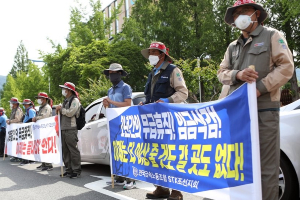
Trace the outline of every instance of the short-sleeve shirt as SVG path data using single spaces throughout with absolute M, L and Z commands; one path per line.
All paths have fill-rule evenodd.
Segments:
M 6 128 L 6 123 L 7 117 L 4 113 L 1 117 L 0 115 L 0 128 L 3 128 L 1 127 Z
M 26 109 L 25 113 L 25 117 L 23 121 L 23 123 L 27 123 L 28 121 L 36 116 L 36 112 L 32 107 L 28 107 L 30 108 Z
M 127 84 L 125 83 L 121 80 L 117 85 L 112 87 L 108 90 L 108 94 L 107 96 L 112 100 L 118 102 L 125 102 L 125 99 L 131 99 L 132 97 L 132 91 L 131 87 Z M 110 104 L 109 108 L 118 108 L 114 105 Z

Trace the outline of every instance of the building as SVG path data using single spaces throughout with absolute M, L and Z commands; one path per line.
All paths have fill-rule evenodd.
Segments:
M 119 34 L 117 33 L 121 32 L 122 26 L 125 20 L 125 18 L 129 18 L 132 11 L 132 8 L 136 0 L 123 0 L 123 4 L 120 9 L 120 13 L 117 19 L 111 24 L 110 34 L 106 36 L 111 39 L 112 37 L 112 35 Z M 121 4 L 122 0 L 113 0 L 105 9 L 104 7 L 103 11 L 105 18 L 109 18 L 112 16 L 112 12 L 114 8 L 116 8 Z

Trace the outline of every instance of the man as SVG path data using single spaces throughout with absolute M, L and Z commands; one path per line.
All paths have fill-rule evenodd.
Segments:
M 108 91 L 107 97 L 103 100 L 103 106 L 113 108 L 131 106 L 132 97 L 132 90 L 130 86 L 122 81 L 122 76 L 127 76 L 127 72 L 123 70 L 122 66 L 118 63 L 114 63 L 110 65 L 109 69 L 104 70 L 104 74 L 109 77 L 109 78 L 113 85 Z M 126 182 L 124 177 L 116 176 L 115 179 L 115 185 L 123 185 L 123 189 L 127 189 L 129 190 L 135 188 L 136 188 L 136 184 L 134 180 L 127 178 Z M 109 186 L 112 182 L 106 182 Z
M 5 114 L 4 108 L 1 107 L 0 110 L 0 157 L 6 156 L 5 155 L 5 144 L 6 128 L 6 124 L 7 116 Z
M 145 88 L 146 101 L 140 103 L 140 105 L 157 102 L 174 103 L 180 103 L 186 100 L 188 96 L 188 90 L 185 83 L 181 70 L 171 63 L 173 61 L 169 55 L 168 50 L 164 44 L 160 42 L 153 42 L 148 49 L 141 50 L 142 55 L 149 60 L 150 64 L 154 66 L 154 69 L 149 73 L 147 82 Z M 171 195 L 169 189 L 157 186 L 155 191 L 151 193 L 147 193 L 146 197 L 150 199 L 167 198 L 170 200 L 182 200 L 183 198 L 181 192 L 176 190 L 172 190 Z
M 279 139 L 279 118 L 280 96 L 280 87 L 286 83 L 291 78 L 294 71 L 293 57 L 289 49 L 286 41 L 283 35 L 278 30 L 261 26 L 268 15 L 264 8 L 252 1 L 248 0 L 240 0 L 235 3 L 233 7 L 228 8 L 225 15 L 225 22 L 230 25 L 240 29 L 242 33 L 240 37 L 229 45 L 219 69 L 218 74 L 218 79 L 222 84 L 230 86 L 227 94 L 238 88 L 242 84 L 246 82 L 250 83 L 256 81 L 256 87 L 258 111 L 260 147 L 261 167 L 262 191 L 263 200 L 273 200 L 278 199 L 278 183 L 280 154 Z M 256 67 L 255 71 L 249 68 L 249 64 Z
M 47 118 L 52 116 L 52 99 L 49 98 L 47 94 L 48 93 L 41 92 L 37 94 L 39 95 L 34 98 L 36 98 L 39 105 L 40 105 L 39 110 L 36 117 L 33 118 L 32 121 L 35 122 L 41 119 Z M 49 171 L 53 169 L 53 165 L 50 163 L 44 163 L 44 162 L 39 166 L 36 168 L 39 169 L 42 171 Z
M 17 98 L 16 97 L 12 97 L 10 101 L 9 100 L 11 110 L 12 110 L 10 117 L 10 119 L 5 122 L 9 125 L 13 123 L 21 123 L 22 121 L 23 116 L 23 112 L 21 108 L 19 107 L 19 103 Z M 16 157 L 11 157 L 10 160 L 12 162 L 18 162 L 22 160 Z
M 62 89 L 62 94 L 65 98 L 63 105 L 58 105 L 56 108 L 56 113 L 60 112 L 61 119 L 60 122 L 62 141 L 62 145 L 63 161 L 67 171 L 63 175 L 64 177 L 68 176 L 71 178 L 79 178 L 81 174 L 81 160 L 80 153 L 77 147 L 78 137 L 77 135 L 78 133 L 76 122 L 76 115 L 78 118 L 80 109 L 80 103 L 78 98 L 78 94 L 75 90 L 75 86 L 72 82 L 67 82 L 63 85 L 59 85 Z
M 25 116 L 23 122 L 24 123 L 28 123 L 32 122 L 33 119 L 36 115 L 36 111 L 34 107 L 34 103 L 29 99 L 24 99 L 22 105 L 23 103 L 23 105 L 25 112 Z M 34 163 L 34 161 L 27 160 L 23 159 L 21 163 L 20 164 L 20 165 L 24 165 L 32 163 Z

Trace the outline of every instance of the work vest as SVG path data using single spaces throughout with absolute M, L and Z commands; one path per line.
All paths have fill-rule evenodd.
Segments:
M 161 98 L 167 98 L 171 96 L 175 93 L 175 89 L 170 86 L 170 78 L 173 71 L 176 67 L 175 65 L 170 64 L 165 68 L 167 69 L 161 69 L 159 73 L 155 75 L 153 71 L 149 73 L 147 82 L 145 86 L 144 94 L 146 95 L 146 100 L 145 104 L 152 103 L 160 99 Z
M 274 29 L 271 29 L 260 26 L 258 26 L 255 31 L 252 32 L 245 45 L 241 37 L 237 40 L 235 42 L 231 43 L 229 47 L 230 65 L 229 69 L 238 70 L 242 70 L 249 67 L 249 65 L 254 65 L 255 69 L 258 73 L 259 77 L 258 76 L 257 82 L 268 75 L 276 66 L 270 67 L 271 48 L 272 48 L 271 42 L 271 38 L 274 33 Z M 258 98 L 258 109 L 271 108 L 276 108 L 280 107 L 280 101 L 271 101 L 270 92 L 262 95 Z M 239 81 L 230 86 L 229 94 L 232 92 L 240 86 L 245 82 Z

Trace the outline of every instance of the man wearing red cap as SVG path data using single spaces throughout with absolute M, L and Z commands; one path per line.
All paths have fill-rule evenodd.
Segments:
M 225 22 L 228 24 L 241 30 L 242 32 L 241 36 L 229 45 L 219 69 L 218 74 L 218 78 L 221 83 L 230 86 L 222 88 L 227 89 L 227 95 L 244 83 L 256 82 L 256 87 L 258 111 L 260 150 L 262 190 L 262 196 L 264 200 L 274 200 L 278 199 L 278 184 L 280 155 L 279 134 L 279 118 L 280 96 L 280 87 L 284 85 L 292 76 L 294 71 L 293 57 L 288 47 L 288 45 L 282 33 L 275 29 L 264 27 L 261 25 L 268 15 L 264 8 L 251 0 L 237 0 L 233 7 L 228 8 L 225 15 Z M 250 65 L 255 65 L 255 70 L 249 68 Z
M 39 110 L 36 117 L 33 118 L 32 121 L 35 122 L 41 119 L 47 118 L 52 116 L 52 99 L 48 97 L 47 93 L 41 92 L 34 98 L 36 98 L 39 105 L 40 105 Z M 36 168 L 39 169 L 42 171 L 49 171 L 53 169 L 53 165 L 50 163 L 44 163 L 44 162 L 39 166 Z
M 71 82 L 67 82 L 63 85 L 59 85 L 62 89 L 62 95 L 65 96 L 65 99 L 62 106 L 60 105 L 56 107 L 56 112 L 61 111 L 61 116 L 60 125 L 61 129 L 62 143 L 63 161 L 66 168 L 66 172 L 64 173 L 64 177 L 68 176 L 71 178 L 76 178 L 80 177 L 81 171 L 81 160 L 80 153 L 77 147 L 78 137 L 77 135 L 78 133 L 76 122 L 76 116 L 79 117 L 80 112 L 80 103 L 78 98 L 78 94 L 75 89 L 75 85 Z
M 11 119 L 7 120 L 7 124 L 9 125 L 13 123 L 21 123 L 22 121 L 23 116 L 23 112 L 21 108 L 19 106 L 20 103 L 19 103 L 17 98 L 16 97 L 12 97 L 10 101 L 9 100 L 11 111 L 12 109 L 11 113 L 10 118 Z M 15 157 L 11 157 L 10 161 L 13 162 L 19 162 L 20 160 L 19 158 Z
M 1 157 L 5 156 L 4 147 L 5 149 L 5 144 L 6 128 L 6 124 L 7 116 L 5 114 L 4 108 L 1 107 L 0 110 L 0 157 Z
M 154 66 L 153 70 L 149 73 L 147 82 L 145 88 L 146 101 L 140 103 L 140 105 L 157 102 L 174 103 L 180 103 L 186 100 L 188 96 L 188 90 L 185 83 L 181 70 L 172 64 L 172 58 L 168 55 L 168 50 L 164 44 L 160 42 L 152 42 L 150 47 L 141 51 L 142 55 L 149 60 L 150 64 Z M 164 198 L 168 198 L 168 200 L 183 200 L 182 192 L 176 190 L 172 190 L 171 195 L 169 189 L 157 186 L 155 191 L 146 194 L 146 197 L 150 199 Z

